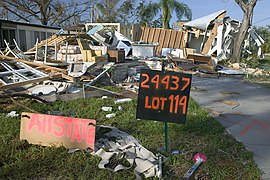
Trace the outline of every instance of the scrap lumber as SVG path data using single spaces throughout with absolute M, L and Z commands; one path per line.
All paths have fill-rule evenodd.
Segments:
M 18 93 L 10 93 L 0 94 L 0 98 L 16 98 L 20 97 L 30 99 L 36 100 L 38 102 L 44 103 L 48 103 L 48 102 L 41 98 L 37 96 L 23 93 L 19 92 L 20 93 L 16 92 Z
M 211 47 L 212 43 L 217 35 L 217 30 L 219 25 L 220 27 L 221 23 L 222 22 L 217 21 L 219 22 L 215 22 L 213 27 L 211 31 L 211 33 L 206 42 L 204 45 L 202 52 L 202 54 L 207 54 L 209 51 Z M 226 13 L 225 11 L 224 13 L 220 14 L 217 18 L 217 20 L 221 20 L 225 17 Z
M 47 77 L 43 77 L 31 80 L 24 81 L 12 84 L 5 84 L 7 85 L 0 86 L 0 90 L 9 89 L 17 87 L 19 87 L 29 84 L 40 82 L 51 79 L 51 77 L 49 76 L 45 76 Z
M 14 98 L 10 97 L 10 98 L 13 102 L 15 104 L 18 106 L 19 106 L 29 111 L 35 113 L 39 113 L 37 111 L 22 104 L 16 101 Z
M 8 60 L 12 61 L 13 60 L 18 62 L 22 62 L 23 63 L 29 65 L 33 67 L 37 67 L 34 69 L 45 71 L 45 72 L 50 73 L 48 77 L 41 79 L 40 77 L 40 81 L 28 81 L 24 83 L 18 84 L 18 85 L 22 86 L 30 83 L 34 83 L 43 81 L 56 78 L 61 78 L 74 82 L 75 80 L 75 78 L 68 75 L 67 74 L 67 70 L 59 68 L 46 65 L 34 62 L 21 59 L 16 59 L 13 57 L 11 57 L 0 55 L 0 60 Z M 5 85 L 1 87 L 2 89 L 11 88 L 15 87 L 16 86 L 7 85 L 9 86 Z
M 59 44 L 65 41 L 70 38 L 74 37 L 74 35 L 56 35 L 56 34 L 42 41 L 34 47 L 28 50 L 27 51 L 27 52 L 31 52 L 36 51 L 36 48 L 40 48 L 46 45 L 46 41 L 47 43 L 47 45 L 50 46 L 55 46 L 55 44 Z
M 64 73 L 68 72 L 66 70 L 50 66 L 38 63 L 32 62 L 33 61 L 28 61 L 23 59 L 19 59 L 12 57 L 0 55 L 0 60 L 13 60 L 27 64 L 31 66 L 36 66 L 43 69 L 47 70 L 56 71 Z

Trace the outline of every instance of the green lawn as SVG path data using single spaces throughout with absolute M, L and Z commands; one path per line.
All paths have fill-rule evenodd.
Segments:
M 165 179 L 180 179 L 193 164 L 192 158 L 195 153 L 204 153 L 209 159 L 199 167 L 195 174 L 206 174 L 213 179 L 261 179 L 260 172 L 252 158 L 252 153 L 248 152 L 242 144 L 237 142 L 234 138 L 229 135 L 222 126 L 205 111 L 198 106 L 192 99 L 189 105 L 187 122 L 185 125 L 169 124 L 169 144 L 170 148 L 180 150 L 182 154 L 174 155 L 163 153 L 168 158 L 164 165 L 164 173 Z M 82 151 L 70 155 L 64 147 L 57 148 L 55 147 L 43 147 L 36 145 L 31 145 L 24 141 L 19 141 L 20 123 L 20 117 L 10 118 L 4 116 L 13 109 L 20 113 L 27 110 L 11 103 L 7 104 L 7 100 L 1 100 L 0 131 L 0 179 L 30 179 L 28 178 L 60 179 L 136 179 L 132 169 L 113 173 L 107 170 L 102 170 L 98 168 L 99 158 Z M 113 98 L 104 99 L 98 98 L 91 98 L 89 99 L 82 99 L 64 102 L 57 102 L 49 104 L 42 104 L 27 100 L 22 99 L 18 101 L 28 107 L 34 109 L 40 113 L 47 113 L 47 111 L 59 111 L 66 113 L 72 111 L 75 113 L 75 117 L 82 118 L 96 119 L 98 125 L 106 125 L 115 126 L 137 138 L 143 145 L 154 153 L 158 153 L 160 148 L 164 145 L 163 123 L 159 122 L 142 120 L 138 122 L 135 118 L 136 110 L 136 100 L 123 104 L 124 111 L 116 111 L 116 118 L 105 119 L 106 112 L 99 110 L 103 106 L 113 106 L 116 110 L 118 105 L 114 105 Z

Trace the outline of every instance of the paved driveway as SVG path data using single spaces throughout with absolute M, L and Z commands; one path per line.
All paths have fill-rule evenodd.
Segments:
M 254 158 L 260 169 L 264 172 L 263 179 L 270 179 L 270 89 L 249 83 L 243 81 L 241 77 L 230 77 L 208 78 L 204 78 L 193 76 L 191 96 L 194 99 L 203 107 L 212 113 L 216 118 L 236 139 L 244 144 L 248 149 L 254 153 Z

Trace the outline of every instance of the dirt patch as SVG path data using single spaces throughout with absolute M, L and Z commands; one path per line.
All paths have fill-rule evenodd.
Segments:
M 221 90 L 221 94 L 225 96 L 231 96 L 236 95 L 240 95 L 240 93 L 238 92 L 222 91 Z
M 214 100 L 214 102 L 219 102 L 227 105 L 236 107 L 240 105 L 239 104 L 237 101 L 225 100 Z
M 241 113 L 243 112 L 234 112 L 230 114 L 232 115 L 245 116 L 249 116 Z
M 207 92 L 207 90 L 205 89 L 199 88 L 195 86 L 192 86 L 191 89 L 192 91 L 199 92 Z
M 221 116 L 223 113 L 222 111 L 216 111 L 210 108 L 205 109 L 215 117 Z

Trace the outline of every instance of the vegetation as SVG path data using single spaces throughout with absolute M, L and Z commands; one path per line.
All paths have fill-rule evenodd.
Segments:
M 262 53 L 270 53 L 270 26 L 268 25 L 264 27 L 255 27 L 253 28 L 257 31 L 255 32 L 258 33 L 265 41 L 265 42 L 262 46 Z
M 179 20 L 185 17 L 190 21 L 192 13 L 190 9 L 187 5 L 176 0 L 161 0 L 157 3 L 151 2 L 146 2 L 142 0 L 136 5 L 136 0 L 126 0 L 122 1 L 118 0 L 106 0 L 80 1 L 72 0 L 74 1 L 52 0 L 48 1 L 30 0 L 0 0 L 1 7 L 0 10 L 0 17 L 6 19 L 22 20 L 28 22 L 37 22 L 44 25 L 55 25 L 59 26 L 66 25 L 75 25 L 86 21 L 89 22 L 118 22 L 126 24 L 137 23 L 143 26 L 159 27 L 170 28 L 170 21 L 174 12 Z
M 141 19 L 143 23 L 146 22 L 145 25 L 148 26 L 148 24 L 152 24 L 150 23 L 156 21 L 153 21 L 154 17 L 158 15 L 158 13 L 161 13 L 161 18 L 158 18 L 161 20 L 163 28 L 168 29 L 170 28 L 170 22 L 174 11 L 179 20 L 185 17 L 189 20 L 191 20 L 192 14 L 191 10 L 185 3 L 179 2 L 176 0 L 161 0 L 157 3 L 153 3 L 151 1 L 147 6 L 143 1 L 139 4 L 138 9 L 138 15 L 139 19 Z
M 1 8 L 6 13 L 2 14 L 2 18 L 9 19 L 22 20 L 28 22 L 37 22 L 43 25 L 57 25 L 57 26 L 75 23 L 77 24 L 81 22 L 81 18 L 88 9 L 89 5 L 88 1 L 82 1 L 78 2 L 74 1 L 42 0 L 0 0 Z
M 98 168 L 99 158 L 83 151 L 69 154 L 64 147 L 44 147 L 29 144 L 25 141 L 19 141 L 20 121 L 20 117 L 8 118 L 4 115 L 12 110 L 15 110 L 20 113 L 26 111 L 25 107 L 31 108 L 41 113 L 46 113 L 49 111 L 60 111 L 67 115 L 71 111 L 75 112 L 75 117 L 84 118 L 96 119 L 98 125 L 106 125 L 115 126 L 137 138 L 145 147 L 155 153 L 162 153 L 169 158 L 164 164 L 164 169 L 163 174 L 166 179 L 178 179 L 184 175 L 194 162 L 191 160 L 195 153 L 204 153 L 209 159 L 199 167 L 195 174 L 198 176 L 208 177 L 214 179 L 261 179 L 260 172 L 253 160 L 252 153 L 248 152 L 243 145 L 235 140 L 232 136 L 228 134 L 220 123 L 214 119 L 202 109 L 192 100 L 189 104 L 187 123 L 184 125 L 173 124 L 169 123 L 169 144 L 170 150 L 176 149 L 180 150 L 180 154 L 173 155 L 169 153 L 164 153 L 159 150 L 164 145 L 163 128 L 163 123 L 159 122 L 143 120 L 139 121 L 135 120 L 136 100 L 122 105 L 124 109 L 123 111 L 116 111 L 116 118 L 106 119 L 105 116 L 107 114 L 99 109 L 103 106 L 111 106 L 116 110 L 118 106 L 113 103 L 113 98 L 104 99 L 98 98 L 92 98 L 88 99 L 82 99 L 46 104 L 35 103 L 27 99 L 17 99 L 16 105 L 8 99 L 1 99 L 0 132 L 0 179 L 136 179 L 132 169 L 113 173 L 107 170 L 102 170 Z M 23 107 L 18 106 L 19 102 L 25 106 Z

